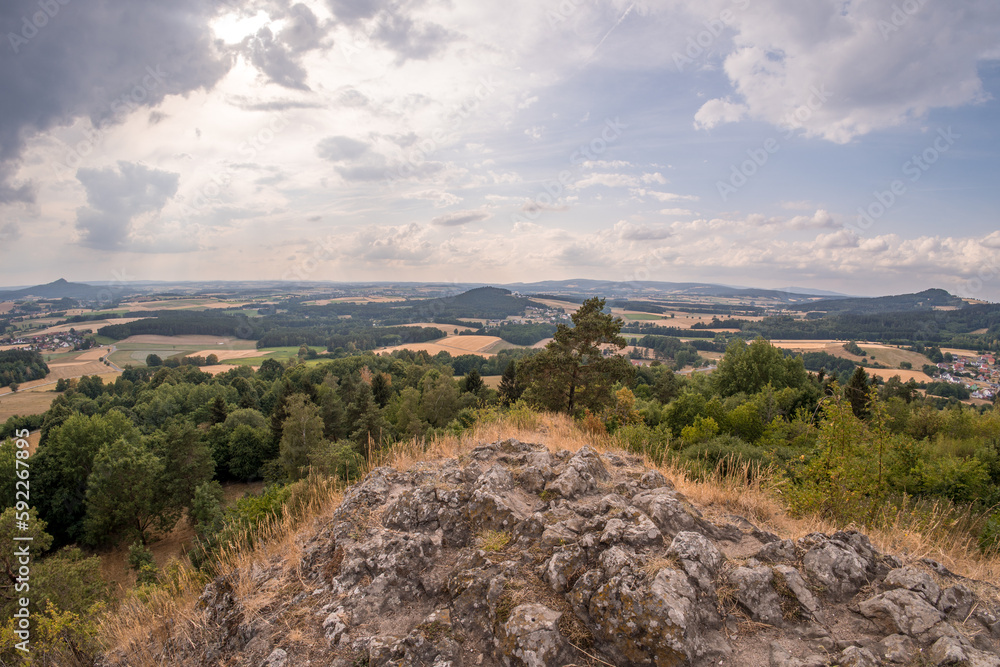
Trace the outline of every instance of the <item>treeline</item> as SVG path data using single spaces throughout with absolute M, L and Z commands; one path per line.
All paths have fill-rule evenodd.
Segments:
M 683 342 L 675 337 L 652 336 L 647 335 L 637 341 L 636 346 L 654 350 L 659 357 L 672 360 L 676 368 L 680 369 L 688 365 L 697 366 L 703 361 L 695 347 L 689 343 Z
M 498 326 L 485 328 L 477 333 L 496 336 L 512 344 L 530 346 L 552 336 L 557 329 L 556 324 L 544 323 L 505 323 Z
M 691 329 L 740 329 L 748 321 L 744 319 L 730 318 L 721 321 L 718 317 L 713 317 L 710 323 L 697 322 L 691 325 Z
M 411 343 L 419 343 L 442 338 L 447 334 L 439 328 L 402 326 L 394 327 L 372 327 L 365 323 L 339 320 L 332 324 L 323 326 L 288 327 L 284 326 L 269 330 L 261 335 L 257 342 L 257 348 L 306 345 L 325 346 L 330 352 L 357 351 L 371 350 L 380 347 Z
M 663 326 L 647 323 L 632 323 L 624 325 L 621 329 L 622 333 L 654 335 L 681 337 L 706 338 L 713 338 L 716 336 L 715 332 L 702 330 L 690 330 L 677 327 Z
M 667 311 L 667 308 L 662 305 L 647 301 L 631 300 L 620 300 L 611 301 L 611 306 L 615 308 L 621 308 L 627 310 L 650 313 L 657 314 L 661 314 Z
M 19 350 L 0 351 L 0 386 L 14 385 L 29 381 L 42 379 L 49 373 L 49 369 L 40 353 L 36 351 Z
M 149 318 L 126 323 L 109 325 L 98 329 L 97 334 L 119 340 L 135 335 L 203 335 L 232 336 L 244 339 L 254 339 L 259 337 L 261 331 L 256 321 L 237 315 L 224 314 L 210 311 L 176 311 L 166 310 L 148 312 Z
M 847 313 L 831 315 L 820 319 L 797 319 L 787 316 L 766 317 L 760 321 L 744 323 L 741 328 L 743 336 L 749 338 L 760 335 L 769 339 L 823 339 L 874 340 L 908 344 L 917 341 L 936 343 L 962 344 L 968 349 L 1000 349 L 1000 305 L 979 305 L 948 311 L 859 314 Z M 986 328 L 988 333 L 973 335 L 969 332 Z

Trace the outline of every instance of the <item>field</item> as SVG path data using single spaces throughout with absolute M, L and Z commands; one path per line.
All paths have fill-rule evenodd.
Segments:
M 0 302 L 0 314 L 6 313 L 13 309 L 15 304 L 11 301 Z
M 893 369 L 865 368 L 869 375 L 877 376 L 885 380 L 887 380 L 894 376 L 899 376 L 902 381 L 905 382 L 911 379 L 918 383 L 931 381 L 931 378 L 921 371 Z
M 859 342 L 859 347 L 867 354 L 869 359 L 896 368 L 904 361 L 911 363 L 913 367 L 918 369 L 929 362 L 928 358 L 921 354 L 887 345 L 877 343 Z M 847 352 L 844 348 L 845 341 L 817 340 L 771 340 L 772 345 L 786 349 L 803 352 L 818 351 L 854 361 L 860 361 L 862 357 Z
M 123 324 L 147 318 L 141 317 L 128 317 L 124 318 L 106 319 L 72 323 L 49 327 L 39 331 L 24 332 L 24 335 L 34 336 L 68 332 L 71 329 L 81 332 L 86 331 L 95 332 L 100 328 L 113 324 Z
M 393 325 L 391 326 L 408 327 L 437 328 L 445 332 L 452 332 L 457 329 L 460 332 L 472 331 L 475 330 L 473 327 L 450 324 L 443 324 L 427 322 L 421 322 L 419 323 L 415 323 L 399 325 Z
M 115 343 L 117 350 L 111 356 L 111 362 L 123 367 L 127 364 L 144 366 L 146 357 L 153 353 L 164 359 L 175 356 L 206 356 L 216 354 L 220 360 L 261 354 L 255 348 L 255 342 L 227 336 L 193 335 L 172 336 L 152 335 L 134 335 Z
M 427 351 L 430 355 L 435 355 L 443 351 L 455 356 L 466 354 L 476 354 L 488 357 L 503 349 L 510 349 L 518 347 L 494 336 L 469 335 L 465 336 L 450 336 L 433 341 L 422 343 L 406 344 L 380 349 L 376 352 L 385 354 L 397 350 L 404 349 L 414 351 Z
M 20 391 L 14 394 L 8 393 L 0 394 L 0 423 L 13 416 L 17 415 L 24 416 L 44 413 L 50 406 L 52 402 L 59 394 L 51 391 Z
M 134 311 L 177 310 L 195 310 L 231 308 L 245 304 L 249 301 L 244 299 L 229 301 L 224 301 L 212 298 L 187 298 L 183 299 L 170 299 L 158 301 L 151 301 L 123 303 L 122 306 Z

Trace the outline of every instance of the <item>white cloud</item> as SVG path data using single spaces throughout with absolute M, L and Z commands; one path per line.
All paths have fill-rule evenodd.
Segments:
M 736 94 L 707 101 L 695 115 L 695 126 L 708 129 L 720 123 L 752 118 L 842 143 L 873 130 L 890 127 L 924 116 L 930 109 L 960 106 L 985 99 L 977 65 L 982 61 L 996 58 L 996 27 L 1000 18 L 1000 5 L 992 0 L 967 0 L 959 11 L 953 4 L 915 0 L 905 3 L 888 0 L 848 3 L 837 0 L 759 0 L 744 11 L 734 11 L 733 48 L 724 59 L 724 70 Z M 717 8 L 707 2 L 701 13 L 709 17 Z

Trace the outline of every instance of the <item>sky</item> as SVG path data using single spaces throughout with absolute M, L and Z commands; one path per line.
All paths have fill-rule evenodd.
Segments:
M 6 0 L 0 11 L 0 285 L 30 285 L 60 279 L 97 283 L 150 280 L 433 281 L 505 283 L 568 279 L 696 281 L 769 288 L 806 287 L 862 295 L 896 294 L 937 287 L 968 297 L 1000 302 L 1000 4 L 994 0 L 505 0 L 318 0 L 305 2 L 218 0 Z

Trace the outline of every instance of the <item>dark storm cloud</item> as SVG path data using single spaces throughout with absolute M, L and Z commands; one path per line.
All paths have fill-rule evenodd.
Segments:
M 7 0 L 0 4 L 0 37 L 3 41 L 0 68 L 0 195 L 0 202 L 32 201 L 35 193 L 30 185 L 9 183 L 26 141 L 32 135 L 71 122 L 75 117 L 88 116 L 96 126 L 120 121 L 122 109 L 157 105 L 165 95 L 212 87 L 231 67 L 231 56 L 218 48 L 208 24 L 215 12 L 213 4 L 194 0 L 178 0 L 168 3 L 152 0 L 106 3 L 71 2 L 65 5 L 53 0 L 50 15 L 41 10 L 38 0 Z M 150 69 L 163 75 L 150 76 Z
M 76 227 L 82 233 L 82 245 L 98 249 L 110 250 L 128 247 L 134 218 L 140 214 L 159 211 L 178 190 L 178 174 L 149 168 L 144 165 L 120 161 L 117 168 L 94 169 L 80 168 L 76 176 L 87 192 L 88 206 L 77 209 Z

